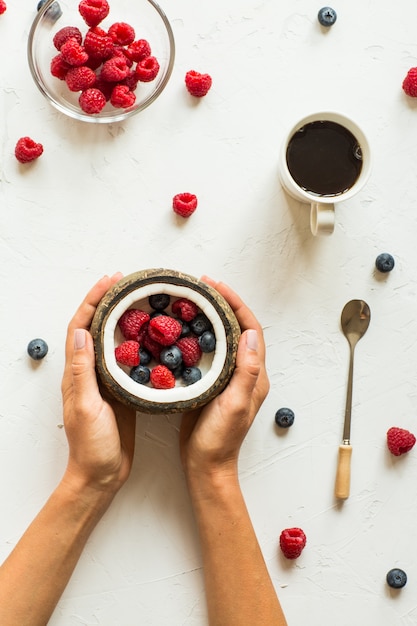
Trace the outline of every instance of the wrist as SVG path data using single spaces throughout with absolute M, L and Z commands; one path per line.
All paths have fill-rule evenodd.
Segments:
M 237 464 L 229 464 L 229 465 L 207 469 L 205 471 L 199 470 L 186 470 L 186 476 L 188 488 L 191 496 L 193 500 L 203 500 L 226 497 L 231 493 L 237 490 L 240 492 L 240 488 L 237 468 Z
M 114 498 L 118 490 L 114 488 L 108 488 L 104 489 L 81 478 L 73 473 L 67 467 L 67 469 L 58 487 L 63 496 L 69 499 L 76 499 L 84 508 L 98 513 L 102 515 L 109 506 Z

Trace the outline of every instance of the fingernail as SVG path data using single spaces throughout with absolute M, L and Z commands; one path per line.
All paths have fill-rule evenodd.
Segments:
M 111 276 L 111 280 L 120 280 L 123 276 L 122 272 L 118 271 Z
M 251 329 L 247 331 L 246 336 L 246 343 L 247 349 L 255 351 L 257 351 L 258 347 L 258 335 L 256 330 Z
M 201 280 L 206 283 L 212 286 L 214 286 L 216 283 L 216 281 L 210 277 L 206 275 L 202 275 L 204 276 L 201 276 Z
M 74 349 L 82 349 L 85 347 L 86 341 L 86 334 L 85 336 L 86 331 L 83 329 L 75 329 L 74 334 Z

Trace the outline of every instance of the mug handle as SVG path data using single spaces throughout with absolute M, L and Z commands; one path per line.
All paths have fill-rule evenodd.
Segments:
M 333 233 L 335 224 L 335 209 L 334 204 L 324 204 L 316 202 L 311 203 L 310 222 L 311 231 L 314 236 L 319 235 L 329 235 Z

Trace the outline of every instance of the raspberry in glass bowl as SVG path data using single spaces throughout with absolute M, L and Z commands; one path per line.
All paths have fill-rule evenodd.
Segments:
M 122 121 L 145 109 L 161 94 L 168 82 L 172 72 L 175 55 L 175 44 L 171 26 L 164 12 L 154 0 L 53 0 L 47 0 L 40 8 L 32 24 L 29 35 L 27 51 L 29 67 L 36 86 L 50 103 L 59 111 L 77 120 L 95 123 L 109 123 Z
M 148 269 L 125 276 L 108 291 L 98 305 L 91 328 L 95 348 L 97 373 L 106 390 L 118 400 L 144 413 L 177 413 L 200 408 L 222 392 L 233 374 L 238 344 L 241 332 L 239 324 L 229 304 L 215 289 L 190 275 L 169 269 Z M 143 369 L 149 369 L 148 377 L 142 378 Z M 176 363 L 177 352 L 181 352 L 180 363 Z

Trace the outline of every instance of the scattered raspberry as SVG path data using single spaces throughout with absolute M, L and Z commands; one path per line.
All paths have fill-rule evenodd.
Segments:
M 412 449 L 416 442 L 416 437 L 412 433 L 407 430 L 401 428 L 395 427 L 391 427 L 387 432 L 387 444 L 388 448 L 393 455 L 398 456 L 408 452 Z
M 192 320 L 197 314 L 199 310 L 195 303 L 185 298 L 180 298 L 172 304 L 172 312 L 178 317 L 182 320 L 188 322 Z
M 0 0 L 0 15 L 4 13 L 6 11 L 7 7 L 5 2 L 3 1 L 5 0 Z
M 76 27 L 68 26 L 61 29 L 54 35 L 53 40 L 53 44 L 59 52 L 64 43 L 70 38 L 74 38 L 81 46 L 82 40 L 82 36 L 81 31 Z
M 129 75 L 130 71 L 127 62 L 126 58 L 119 56 L 114 56 L 103 63 L 100 75 L 102 79 L 108 82 L 118 82 L 124 79 Z
M 115 348 L 115 356 L 116 360 L 119 364 L 124 365 L 129 367 L 133 367 L 139 365 L 140 361 L 139 352 L 139 342 L 132 340 L 127 340 Z
M 139 333 L 142 327 L 145 323 L 149 321 L 150 317 L 148 313 L 142 310 L 138 309 L 127 309 L 122 315 L 118 322 L 119 327 L 125 339 L 132 340 L 138 340 Z
M 115 86 L 111 94 L 110 100 L 111 104 L 115 107 L 123 108 L 127 108 L 132 107 L 136 100 L 136 95 L 131 91 L 127 85 L 119 85 L 121 84 Z
M 185 84 L 188 91 L 192 96 L 197 97 L 201 97 L 205 96 L 211 87 L 212 83 L 212 78 L 207 74 L 202 74 L 193 70 L 191 70 L 186 73 L 185 80 Z
M 173 373 L 164 365 L 158 365 L 152 369 L 150 376 L 150 381 L 153 387 L 159 389 L 169 389 L 175 387 L 175 377 Z
M 196 195 L 186 192 L 185 193 L 181 193 L 174 196 L 172 205 L 174 212 L 182 217 L 187 218 L 196 210 L 198 202 Z
M 197 337 L 190 336 L 192 337 L 184 337 L 177 340 L 175 344 L 180 350 L 182 354 L 183 362 L 186 367 L 192 367 L 196 365 L 199 361 L 202 355 L 202 351 Z
M 90 68 L 86 66 L 81 66 L 77 67 L 73 67 L 66 72 L 65 80 L 69 89 L 74 92 L 83 91 L 94 85 L 96 81 L 96 75 L 94 71 Z
M 412 67 L 408 72 L 402 84 L 402 88 L 407 95 L 413 97 L 417 97 L 417 67 Z
M 152 56 L 148 56 L 137 64 L 136 69 L 136 75 L 139 80 L 143 82 L 150 82 L 155 79 L 159 71 L 160 67 L 159 63 L 156 58 Z
M 61 80 L 64 80 L 66 75 L 68 71 L 72 66 L 65 62 L 61 54 L 57 54 L 59 55 L 54 56 L 51 61 L 50 68 L 51 74 L 55 77 Z
M 151 49 L 150 45 L 147 40 L 143 39 L 138 39 L 140 40 L 135 41 L 128 46 L 126 50 L 126 54 L 131 60 L 135 62 L 139 62 L 150 56 L 151 56 Z
M 96 114 L 100 112 L 106 104 L 106 100 L 105 96 L 102 91 L 94 87 L 93 87 L 86 90 L 80 95 L 79 102 L 81 109 L 85 112 L 89 114 Z
M 167 315 L 161 315 L 150 319 L 148 330 L 149 337 L 163 346 L 169 346 L 175 343 L 180 336 L 182 330 L 182 326 L 180 322 L 174 318 Z
M 107 0 L 82 0 L 79 4 L 79 12 L 88 26 L 93 27 L 97 26 L 109 13 L 110 8 Z
M 287 559 L 295 559 L 299 557 L 306 544 L 306 536 L 302 529 L 298 528 L 289 528 L 283 530 L 280 536 L 280 546 L 282 551 L 284 555 Z
M 127 46 L 133 43 L 135 39 L 135 32 L 132 26 L 127 23 L 123 22 L 117 22 L 110 26 L 108 30 L 108 33 L 112 39 L 115 44 L 119 44 L 123 46 Z
M 63 60 L 72 66 L 79 66 L 83 65 L 87 62 L 88 58 L 88 54 L 75 38 L 71 37 L 67 39 L 60 49 Z
M 36 142 L 29 137 L 26 136 L 19 139 L 16 144 L 15 149 L 15 155 L 17 160 L 21 163 L 27 163 L 32 161 L 36 159 L 41 156 L 43 152 L 43 148 L 42 144 Z
M 104 60 L 109 58 L 113 55 L 114 45 L 112 38 L 108 35 L 106 31 L 99 27 L 89 28 L 84 39 L 84 48 L 90 57 L 92 57 L 97 60 Z M 101 64 L 99 63 L 97 67 Z

